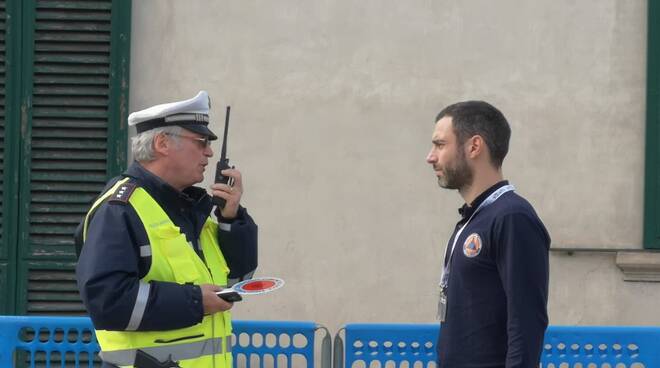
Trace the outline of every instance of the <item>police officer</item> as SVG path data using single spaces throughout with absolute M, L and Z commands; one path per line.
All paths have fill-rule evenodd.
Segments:
M 480 101 L 467 101 L 448 106 L 438 114 L 432 138 L 432 148 L 425 160 L 433 166 L 439 185 L 447 189 L 457 189 L 465 202 L 459 212 L 461 218 L 448 242 L 442 275 L 439 308 L 441 327 L 438 347 L 439 367 L 526 368 L 538 367 L 545 329 L 547 325 L 548 265 L 549 236 L 543 224 L 530 204 L 515 192 L 513 186 L 504 180 L 501 167 L 508 150 L 510 128 L 503 114 L 490 104 Z
M 226 199 L 225 208 L 215 210 L 219 223 L 211 219 L 212 199 L 204 189 L 193 185 L 202 181 L 205 170 L 213 153 L 210 143 L 218 138 L 209 128 L 209 96 L 202 90 L 192 99 L 155 106 L 129 115 L 129 125 L 136 127 L 137 135 L 131 139 L 134 161 L 121 176 L 110 181 L 87 215 L 81 227 L 84 240 L 76 271 L 81 296 L 95 327 L 104 367 L 133 366 L 140 357 L 149 357 L 146 361 L 178 363 L 181 367 L 207 367 L 232 368 L 230 303 L 221 299 L 214 293 L 234 282 L 251 276 L 257 265 L 257 226 L 240 202 L 243 189 L 241 173 L 235 169 L 224 170 L 223 174 L 233 178 L 233 185 L 211 184 L 211 194 Z

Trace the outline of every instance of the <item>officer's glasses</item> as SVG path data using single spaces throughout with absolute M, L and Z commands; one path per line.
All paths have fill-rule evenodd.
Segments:
M 200 147 L 200 148 L 204 149 L 210 147 L 211 143 L 209 137 L 194 137 L 183 135 L 170 133 L 166 133 L 166 135 L 175 136 L 190 139 L 196 141 Z

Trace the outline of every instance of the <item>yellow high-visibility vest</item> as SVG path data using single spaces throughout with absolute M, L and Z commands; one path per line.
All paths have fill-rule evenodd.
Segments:
M 204 225 L 199 239 L 206 263 L 197 255 L 180 230 L 170 219 L 158 203 L 143 189 L 138 187 L 133 192 L 128 201 L 135 210 L 143 224 L 150 242 L 149 249 L 141 248 L 141 252 L 151 252 L 151 265 L 149 271 L 140 281 L 141 285 L 147 286 L 150 281 L 167 281 L 182 284 L 191 283 L 196 285 L 205 284 L 226 285 L 229 271 L 225 259 L 220 251 L 217 238 L 218 224 L 208 217 Z M 120 331 L 96 330 L 96 335 L 101 348 L 101 356 L 104 361 L 123 367 L 132 367 L 138 349 L 163 362 L 169 359 L 179 362 L 181 367 L 190 368 L 232 368 L 231 344 L 231 317 L 229 311 L 204 316 L 202 322 L 193 326 L 174 330 L 160 331 Z M 129 179 L 127 178 L 118 182 L 94 203 L 87 215 L 84 226 L 84 235 L 86 239 L 89 217 L 92 211 Z M 148 297 L 148 287 L 141 287 L 137 299 L 142 298 L 144 306 Z

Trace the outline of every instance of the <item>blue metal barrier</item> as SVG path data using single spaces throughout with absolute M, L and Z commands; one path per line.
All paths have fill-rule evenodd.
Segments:
M 321 330 L 325 333 L 322 340 L 320 362 L 322 368 L 330 368 L 331 364 L 330 349 L 331 338 L 328 330 L 324 327 L 312 322 L 234 321 L 235 344 L 232 351 L 234 358 L 234 366 L 238 368 L 249 367 L 282 367 L 291 368 L 296 358 L 305 360 L 295 364 L 296 368 L 302 366 L 311 368 L 315 366 L 314 356 L 315 342 L 315 334 L 317 330 Z
M 579 362 L 582 367 L 653 368 L 660 368 L 660 327 L 599 327 L 577 326 L 550 326 L 546 332 L 541 361 L 541 368 L 577 367 Z M 345 333 L 345 345 L 338 333 L 335 338 L 334 368 L 361 368 L 374 367 L 400 367 L 402 362 L 407 362 L 409 368 L 435 366 L 437 357 L 436 348 L 439 329 L 439 324 L 349 324 L 344 327 Z M 344 345 L 346 350 L 343 354 Z
M 541 362 L 543 368 L 559 368 L 560 364 L 567 363 L 572 367 L 576 363 L 581 363 L 585 367 L 590 364 L 600 367 L 607 363 L 612 367 L 617 367 L 647 368 L 660 367 L 660 327 L 614 327 L 568 326 L 550 326 L 546 332 Z
M 387 366 L 400 367 L 403 362 L 407 362 L 410 368 L 421 366 L 425 367 L 436 364 L 437 356 L 436 350 L 439 328 L 439 324 L 348 324 L 344 327 L 345 333 L 345 361 L 342 350 L 344 346 L 339 335 L 341 331 L 336 335 L 334 346 L 334 368 L 363 368 L 372 367 L 374 361 L 379 363 L 381 368 Z
M 38 365 L 48 367 L 71 365 L 77 367 L 91 367 L 100 365 L 97 355 L 100 349 L 94 333 L 90 319 L 86 317 L 54 317 L 0 316 L 0 368 L 13 367 L 16 361 L 24 361 L 31 367 Z M 308 368 L 314 367 L 315 333 L 319 330 L 326 332 L 321 341 L 321 354 L 319 358 L 322 368 L 330 368 L 330 335 L 326 328 L 311 322 L 257 321 L 242 321 L 233 321 L 235 339 L 232 351 L 236 367 L 264 367 L 268 360 L 273 360 L 273 367 L 292 368 L 292 362 L 299 358 L 304 360 L 304 366 Z
M 546 333 L 540 367 L 549 368 L 572 367 L 579 363 L 584 367 L 598 367 L 607 366 L 621 368 L 660 368 L 660 327 L 607 327 L 551 326 Z M 12 367 L 17 360 L 24 361 L 31 367 L 42 365 L 49 367 L 71 365 L 93 367 L 99 349 L 90 320 L 85 317 L 38 317 L 0 316 L 0 367 Z M 436 349 L 439 324 L 349 324 L 344 327 L 345 345 L 338 333 L 335 337 L 335 368 L 349 368 L 386 367 L 399 367 L 405 362 L 411 367 L 428 368 L 434 366 L 437 358 Z M 316 333 L 320 330 L 324 332 L 321 342 L 320 368 L 330 368 L 330 337 L 326 328 L 311 322 L 255 321 L 234 321 L 234 342 L 233 353 L 236 367 L 302 367 L 311 368 L 315 366 L 315 349 Z
M 0 367 L 13 367 L 16 359 L 23 359 L 18 352 L 25 352 L 25 361 L 32 367 L 43 362 L 47 367 L 51 367 L 51 362 L 57 361 L 59 365 L 64 366 L 65 362 L 73 363 L 77 367 L 83 366 L 92 367 L 94 358 L 99 350 L 98 344 L 89 318 L 83 317 L 37 317 L 15 316 L 0 316 Z

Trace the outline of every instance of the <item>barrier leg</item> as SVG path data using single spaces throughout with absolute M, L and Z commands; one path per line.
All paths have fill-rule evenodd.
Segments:
M 330 336 L 330 333 L 327 328 L 321 325 L 317 325 L 316 331 L 321 330 L 325 331 L 325 334 L 322 340 L 321 345 L 321 368 L 331 368 L 332 361 L 332 357 L 331 353 L 332 349 L 332 344 Z
M 344 368 L 344 348 L 343 341 L 340 335 L 344 328 L 341 328 L 337 333 L 334 338 L 333 361 L 333 368 Z

